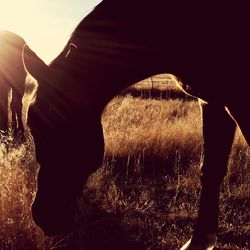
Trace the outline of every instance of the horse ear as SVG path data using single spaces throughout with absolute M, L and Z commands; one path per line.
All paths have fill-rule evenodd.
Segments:
M 70 43 L 68 46 L 68 51 L 65 56 L 65 58 L 68 58 L 72 52 L 73 51 L 76 49 L 77 49 L 77 47 L 74 43 Z
M 50 75 L 50 73 L 49 66 L 42 61 L 29 47 L 28 45 L 24 45 L 22 53 L 22 58 L 24 67 L 27 73 L 28 73 L 31 75 L 39 82 L 45 79 L 49 79 Z

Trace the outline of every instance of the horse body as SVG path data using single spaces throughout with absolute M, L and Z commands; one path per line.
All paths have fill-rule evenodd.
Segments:
M 227 170 L 227 162 L 234 136 L 236 124 L 224 109 L 226 105 L 240 125 L 249 144 L 249 123 L 246 118 L 247 102 L 245 89 L 237 87 L 237 82 L 245 84 L 246 65 L 244 60 L 248 55 L 244 6 L 237 6 L 227 3 L 226 7 L 221 3 L 195 3 L 176 1 L 155 1 L 154 4 L 143 1 L 122 1 L 104 0 L 79 24 L 62 53 L 48 67 L 26 46 L 24 53 L 24 61 L 27 69 L 40 82 L 36 103 L 29 112 L 29 123 L 35 140 L 37 159 L 42 165 L 38 179 L 38 192 L 32 209 L 34 220 L 42 227 L 46 234 L 50 235 L 73 230 L 74 226 L 74 202 L 89 174 L 96 170 L 103 161 L 104 143 L 100 116 L 106 104 L 121 90 L 129 85 L 153 75 L 168 72 L 174 74 L 189 84 L 198 96 L 206 100 L 208 104 L 203 106 L 203 124 L 205 157 L 202 169 L 202 189 L 198 219 L 191 243 L 186 249 L 194 249 L 201 243 L 203 249 L 207 249 L 213 245 L 218 227 L 218 212 L 219 189 Z
M 2 31 L 0 34 L 0 130 L 4 131 L 8 131 L 8 95 L 11 88 L 12 90 L 12 99 L 11 103 L 12 117 L 12 127 L 14 130 L 14 134 L 18 134 L 16 133 L 19 132 L 23 133 L 22 110 L 22 99 L 25 89 L 25 83 L 26 73 L 23 66 L 22 57 L 22 51 L 25 41 L 19 36 L 11 32 L 7 31 Z

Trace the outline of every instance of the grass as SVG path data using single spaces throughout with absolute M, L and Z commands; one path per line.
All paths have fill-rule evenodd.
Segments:
M 27 143 L 16 145 L 11 137 L 1 136 L 0 163 L 0 249 L 130 249 L 147 250 L 168 249 L 178 249 L 191 235 L 193 226 L 196 219 L 199 199 L 200 187 L 199 177 L 202 158 L 202 141 L 200 112 L 198 102 L 180 99 L 148 99 L 136 98 L 131 95 L 115 97 L 105 109 L 102 118 L 106 146 L 103 165 L 97 172 L 92 174 L 83 192 L 85 199 L 107 213 L 105 217 L 88 224 L 79 231 L 71 234 L 52 238 L 45 237 L 39 228 L 33 223 L 30 212 L 30 207 L 36 191 L 36 177 L 39 167 L 35 160 L 33 140 L 29 135 Z M 229 172 L 222 185 L 220 199 L 220 225 L 217 249 L 250 249 L 250 222 L 250 166 L 249 150 L 238 129 L 229 161 Z M 167 76 L 160 78 L 158 85 L 167 89 L 168 84 L 174 92 L 173 77 Z M 139 89 L 148 88 L 145 82 Z

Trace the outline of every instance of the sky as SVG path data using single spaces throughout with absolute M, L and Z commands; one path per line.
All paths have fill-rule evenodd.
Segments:
M 74 29 L 84 16 L 85 16 L 102 0 L 0 0 L 0 30 L 8 30 L 16 33 L 24 38 L 27 43 L 38 55 L 41 58 L 47 63 L 51 62 L 60 52 L 67 42 Z

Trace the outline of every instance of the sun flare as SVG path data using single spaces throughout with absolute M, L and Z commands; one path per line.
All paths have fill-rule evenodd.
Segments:
M 16 0 L 0 0 L 0 30 L 9 30 L 23 37 L 32 49 L 47 63 L 51 61 L 62 49 L 76 26 L 80 21 L 100 0 L 74 0 L 70 1 L 62 0 L 52 0 L 54 1 L 46 0 L 22 0 L 24 1 Z
M 32 2 L 33 1 L 28 0 L 20 1 L 5 1 L 1 0 L 0 3 L 0 28 L 2 29 L 9 28 L 18 29 L 23 25 L 24 25 L 26 21 L 25 19 L 29 17 L 25 15 L 27 11 L 22 7 L 25 6 L 31 6 Z

